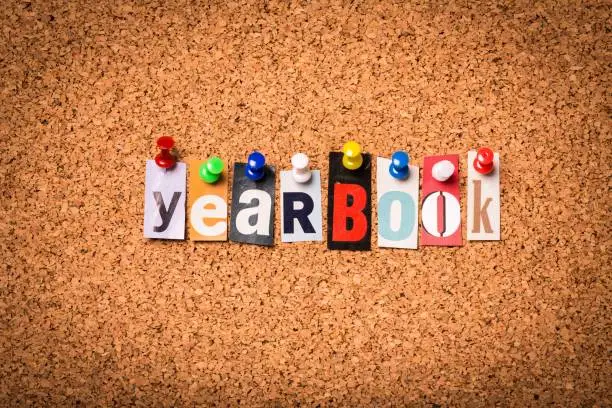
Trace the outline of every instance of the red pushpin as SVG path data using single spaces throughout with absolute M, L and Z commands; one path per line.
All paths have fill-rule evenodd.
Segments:
M 164 169 L 170 169 L 175 166 L 177 160 L 175 156 L 171 152 L 171 150 L 174 146 L 174 141 L 172 137 L 168 136 L 161 136 L 157 141 L 157 146 L 160 150 L 160 153 L 155 157 L 155 161 L 158 166 Z
M 476 157 L 473 163 L 475 170 L 480 173 L 485 175 L 491 173 L 493 169 L 494 165 L 493 161 L 494 159 L 494 153 L 490 148 L 484 147 L 478 149 Z

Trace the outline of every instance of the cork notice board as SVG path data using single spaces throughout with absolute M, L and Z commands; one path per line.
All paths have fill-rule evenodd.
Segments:
M 610 206 L 609 35 L 610 7 L 604 1 L 480 2 L 227 2 L 7 1 L 0 10 L 0 158 L 2 165 L 0 311 L 0 405 L 5 406 L 237 406 L 610 406 Z M 142 236 L 145 161 L 155 156 L 155 139 L 163 134 L 174 136 L 183 161 L 218 155 L 228 162 L 243 161 L 252 149 L 260 149 L 278 170 L 288 169 L 291 153 L 305 151 L 322 174 L 323 223 L 326 227 L 328 156 L 350 138 L 361 142 L 366 152 L 386 157 L 399 147 L 408 150 L 420 168 L 427 154 L 459 153 L 463 220 L 467 150 L 486 145 L 501 153 L 502 242 L 465 244 L 462 248 L 379 249 L 374 232 L 371 252 L 327 251 L 326 243 L 280 244 L 279 216 L 276 210 L 276 245 L 271 248 L 236 244 L 147 241 Z

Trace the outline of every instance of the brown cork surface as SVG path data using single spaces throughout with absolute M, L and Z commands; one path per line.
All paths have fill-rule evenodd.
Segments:
M 158 406 L 228 405 L 261 406 L 610 406 L 612 382 L 610 363 L 610 184 L 612 152 L 609 121 L 610 5 L 604 1 L 435 2 L 229 2 L 7 1 L 0 8 L 0 158 L 1 167 L 0 392 L 0 406 L 98 406 L 121 405 Z M 421 167 L 426 154 L 460 153 L 464 200 L 467 150 L 487 144 L 502 157 L 502 243 L 467 243 L 461 248 L 421 248 L 416 251 L 378 249 L 375 236 L 371 253 L 329 252 L 324 244 L 279 244 L 270 249 L 240 244 L 146 241 L 142 233 L 145 160 L 155 155 L 155 139 L 164 133 L 175 137 L 183 159 L 201 159 L 217 153 L 229 162 L 243 161 L 250 150 L 258 147 L 277 168 L 288 168 L 291 153 L 304 150 L 321 171 L 325 218 L 328 154 L 353 137 L 374 155 L 389 156 L 395 149 L 406 148 Z

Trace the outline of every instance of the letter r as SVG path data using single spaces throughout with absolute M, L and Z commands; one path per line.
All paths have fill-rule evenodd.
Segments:
M 315 230 L 308 217 L 312 212 L 314 208 L 314 203 L 312 197 L 306 193 L 302 192 L 285 192 L 283 195 L 283 218 L 284 234 L 293 234 L 295 229 L 295 224 L 294 220 L 298 221 L 304 233 L 315 233 Z M 300 209 L 296 208 L 296 203 L 300 202 L 302 205 Z

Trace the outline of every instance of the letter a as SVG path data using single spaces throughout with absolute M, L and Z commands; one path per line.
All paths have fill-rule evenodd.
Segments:
M 266 191 L 251 189 L 243 192 L 238 200 L 242 204 L 251 204 L 255 199 L 258 203 L 255 207 L 250 207 L 240 210 L 236 217 L 236 225 L 237 229 L 241 234 L 246 235 L 254 234 L 267 236 L 270 235 L 270 222 L 272 203 L 270 195 Z M 250 219 L 255 216 L 255 222 L 251 224 Z

